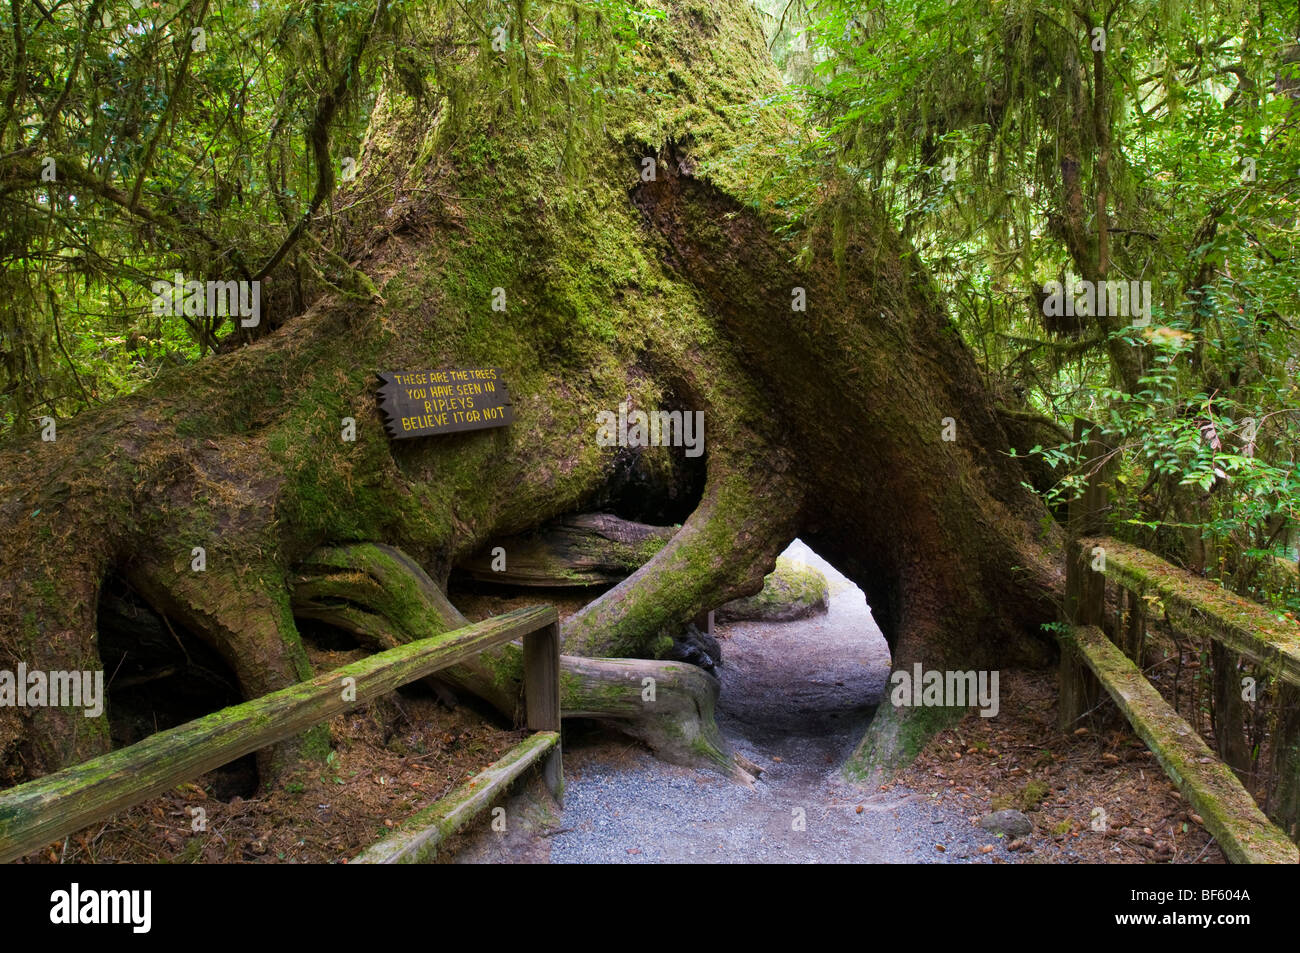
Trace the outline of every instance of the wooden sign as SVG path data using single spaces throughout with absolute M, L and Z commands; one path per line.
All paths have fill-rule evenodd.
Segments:
M 416 371 L 378 372 L 382 384 L 378 396 L 389 438 L 401 439 L 504 426 L 512 423 L 513 415 L 508 393 L 497 368 L 458 368 Z

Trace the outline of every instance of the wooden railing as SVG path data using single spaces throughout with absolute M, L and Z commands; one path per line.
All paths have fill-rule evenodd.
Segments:
M 526 725 L 534 734 L 496 764 L 508 761 L 517 769 L 511 779 L 534 761 L 545 758 L 545 776 L 557 798 L 561 793 L 558 617 L 554 607 L 536 605 L 384 651 L 309 680 L 158 733 L 138 743 L 0 792 L 0 862 L 10 861 L 247 754 L 292 737 L 340 713 L 369 702 L 408 683 L 465 660 L 482 651 L 523 638 Z M 460 824 L 469 817 L 462 810 Z
M 1061 723 L 1068 730 L 1097 705 L 1103 687 L 1204 821 L 1230 861 L 1241 863 L 1297 863 L 1300 855 L 1294 842 L 1300 823 L 1300 719 L 1292 715 L 1280 718 L 1270 738 L 1274 766 L 1271 821 L 1240 781 L 1245 765 L 1232 764 L 1244 738 L 1242 688 L 1237 662 L 1243 657 L 1257 664 L 1280 685 L 1274 693 L 1284 711 L 1300 700 L 1300 630 L 1277 621 L 1266 609 L 1172 565 L 1141 548 L 1100 535 L 1111 468 L 1105 465 L 1105 448 L 1093 443 L 1084 452 L 1092 465 L 1086 493 L 1070 508 L 1066 584 L 1066 620 L 1071 626 L 1061 633 Z M 1146 678 L 1143 669 L 1147 608 L 1156 605 L 1176 632 L 1202 637 L 1212 647 L 1217 755 Z M 1107 611 L 1107 580 L 1120 587 L 1115 612 Z

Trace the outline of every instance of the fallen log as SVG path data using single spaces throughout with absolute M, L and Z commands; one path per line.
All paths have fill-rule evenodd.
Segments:
M 508 585 L 538 587 L 595 586 L 617 583 L 638 569 L 658 552 L 680 527 L 655 526 L 628 521 L 607 513 L 592 513 L 565 517 L 536 531 L 495 541 L 457 564 L 455 568 L 474 580 Z

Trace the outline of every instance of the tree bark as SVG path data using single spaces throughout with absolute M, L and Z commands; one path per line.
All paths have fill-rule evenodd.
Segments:
M 663 760 L 720 770 L 743 781 L 749 777 L 728 749 L 713 719 L 719 687 L 716 679 L 694 666 L 639 659 L 603 659 L 561 655 L 561 712 L 566 716 L 615 721 L 625 732 L 643 741 Z M 470 624 L 412 559 L 390 546 L 364 545 L 322 548 L 308 560 L 294 587 L 293 605 L 296 616 L 321 620 L 351 633 L 377 652 Z M 434 676 L 487 701 L 508 718 L 520 721 L 523 702 L 523 650 L 514 643 L 484 652 Z
M 489 547 L 456 564 L 456 570 L 475 580 L 498 584 L 531 587 L 562 587 L 606 585 L 621 581 L 650 559 L 676 533 L 674 528 L 637 523 L 606 513 L 592 513 L 566 517 L 555 524 L 521 536 L 492 541 Z
M 56 442 L 22 439 L 0 454 L 0 668 L 98 668 L 96 603 L 104 576 L 119 571 L 155 606 L 220 652 L 249 698 L 310 675 L 293 616 L 318 611 L 329 593 L 306 582 L 318 548 L 369 542 L 398 547 L 439 586 L 455 564 L 487 543 L 590 508 L 633 468 L 669 483 L 686 463 L 682 447 L 601 447 L 595 413 L 630 406 L 703 412 L 706 480 L 698 506 L 661 551 L 564 625 L 565 650 L 573 655 L 646 657 L 699 612 L 758 591 L 781 550 L 798 534 L 864 589 L 900 667 L 991 668 L 1047 659 L 1037 625 L 1055 616 L 1050 597 L 1059 583 L 1058 532 L 1023 482 L 993 400 L 917 257 L 866 200 L 849 200 L 839 228 L 811 223 L 796 231 L 811 253 L 794 263 L 798 246 L 731 147 L 778 155 L 791 122 L 772 101 L 781 87 L 753 12 L 743 0 L 719 0 L 704 7 L 668 2 L 669 19 L 638 52 L 638 89 L 671 74 L 672 84 L 608 108 L 602 135 L 573 144 L 544 119 L 498 111 L 495 102 L 461 102 L 456 119 L 389 88 L 376 110 L 356 189 L 363 196 L 341 220 L 354 238 L 347 259 L 375 280 L 383 299 L 365 303 L 329 296 L 257 343 L 166 373 L 135 394 L 60 423 Z M 377 412 L 375 372 L 470 364 L 499 366 L 515 401 L 512 427 L 390 442 Z M 56 709 L 0 709 L 0 782 L 33 776 L 105 749 L 104 721 Z M 935 718 L 882 706 L 850 772 L 861 777 L 911 751 Z M 580 150 L 581 187 L 557 181 L 555 155 L 566 147 Z M 655 181 L 642 181 L 643 157 L 656 158 Z M 804 289 L 807 310 L 793 311 L 794 289 Z M 507 311 L 491 310 L 497 288 L 506 294 Z

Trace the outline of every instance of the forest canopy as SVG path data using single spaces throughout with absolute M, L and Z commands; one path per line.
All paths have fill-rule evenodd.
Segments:
M 1300 25 L 1294 5 L 1277 2 L 1060 2 L 1056 0 L 757 0 L 771 51 L 784 74 L 788 141 L 755 162 L 754 145 L 737 141 L 704 161 L 745 183 L 753 206 L 790 223 L 789 260 L 807 261 L 809 224 L 845 236 L 864 200 L 890 218 L 937 281 L 948 319 L 976 356 L 987 387 L 1039 429 L 1015 448 L 1049 504 L 1068 498 L 1084 481 L 1070 418 L 1093 420 L 1119 460 L 1124 502 L 1111 517 L 1129 538 L 1294 612 L 1296 597 L 1298 294 Z M 207 0 L 13 0 L 0 13 L 0 441 L 9 441 L 135 390 L 166 368 L 239 348 L 289 322 L 330 291 L 369 301 L 379 292 L 357 261 L 365 239 L 347 227 L 355 211 L 387 202 L 383 177 L 358 176 L 367 127 L 387 85 L 446 110 L 452 128 L 461 104 L 490 102 L 504 115 L 526 114 L 559 132 L 554 191 L 582 189 L 581 145 L 619 98 L 673 86 L 640 51 L 665 14 L 652 3 L 465 0 L 214 4 Z M 218 308 L 159 307 L 179 278 L 260 283 L 260 300 Z

